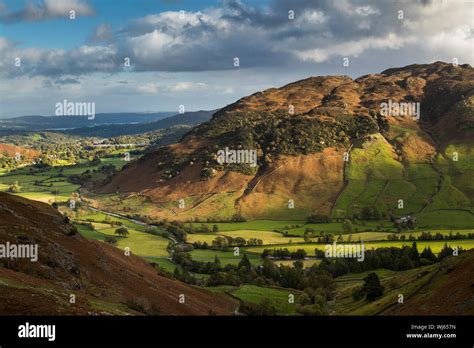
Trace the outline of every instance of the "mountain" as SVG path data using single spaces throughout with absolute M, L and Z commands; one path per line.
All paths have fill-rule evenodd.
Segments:
M 258 218 L 295 220 L 315 214 L 338 220 L 346 218 L 378 218 L 393 215 L 418 214 L 421 222 L 434 221 L 442 211 L 444 224 L 456 220 L 473 221 L 474 184 L 471 179 L 474 162 L 472 147 L 474 136 L 474 69 L 470 66 L 437 62 L 432 64 L 411 65 L 353 79 L 347 76 L 328 76 L 312 77 L 245 97 L 213 114 L 211 120 L 194 128 L 178 143 L 160 149 L 126 166 L 109 181 L 96 184 L 96 192 L 119 194 L 124 203 L 138 191 L 143 203 L 135 210 L 129 206 L 127 212 L 158 219 L 167 218 L 181 220 L 199 218 L 228 219 L 237 212 L 250 219 Z M 218 153 L 228 150 L 256 150 L 258 158 L 256 167 L 246 163 L 218 163 Z M 112 202 L 98 199 L 97 205 L 106 209 Z M 182 199 L 186 202 L 184 207 L 177 202 Z
M 105 137 L 113 137 L 123 135 L 134 135 L 181 125 L 192 126 L 208 121 L 216 110 L 204 111 L 186 112 L 182 114 L 177 114 L 157 121 L 137 124 L 129 124 L 125 127 L 122 125 L 115 124 L 111 125 L 103 125 L 91 127 L 85 127 L 66 130 L 63 132 L 72 135 L 86 136 Z
M 158 274 L 156 269 L 142 259 L 133 255 L 126 256 L 124 252 L 105 243 L 88 240 L 77 232 L 76 228 L 55 209 L 49 205 L 0 192 L 0 259 L 0 315 L 87 315 L 104 314 L 125 315 L 129 314 L 176 315 L 208 315 L 212 313 L 230 315 L 236 304 L 231 300 Z M 12 259 L 3 255 L 6 249 L 13 250 L 11 245 L 38 245 L 37 262 L 24 258 Z M 185 304 L 179 303 L 179 297 L 183 293 L 185 297 Z M 70 304 L 71 294 L 75 295 L 75 304 Z
M 70 129 L 84 127 L 92 127 L 100 125 L 125 124 L 151 122 L 171 116 L 175 112 L 158 112 L 154 113 L 99 113 L 95 115 L 94 119 L 90 120 L 87 116 L 26 116 L 4 119 L 0 119 L 0 134 L 4 135 L 8 131 L 30 131 L 60 129 Z

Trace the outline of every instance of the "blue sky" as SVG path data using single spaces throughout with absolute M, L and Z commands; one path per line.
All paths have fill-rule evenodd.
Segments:
M 394 67 L 417 63 L 430 63 L 438 60 L 474 64 L 473 18 L 474 2 L 461 0 L 446 1 L 304 0 L 279 0 L 257 1 L 233 0 L 218 1 L 200 0 L 0 0 L 0 118 L 35 114 L 52 115 L 57 101 L 95 101 L 97 112 L 146 111 L 174 111 L 182 104 L 189 110 L 212 109 L 224 106 L 244 96 L 266 88 L 277 87 L 309 76 L 335 74 L 356 77 Z M 68 19 L 71 8 L 76 12 L 76 20 Z M 349 67 L 342 65 L 343 58 L 349 58 Z M 131 67 L 125 67 L 124 58 L 130 59 Z M 17 58 L 21 59 L 21 66 L 14 66 Z M 239 59 L 239 67 L 234 66 L 235 57 Z
M 24 47 L 61 48 L 69 49 L 83 44 L 94 28 L 102 23 L 109 23 L 115 28 L 119 28 L 125 23 L 136 18 L 140 18 L 152 13 L 157 13 L 165 11 L 179 11 L 183 9 L 190 11 L 197 11 L 219 5 L 219 1 L 195 0 L 162 1 L 158 0 L 92 0 L 87 2 L 95 9 L 96 15 L 89 17 L 78 17 L 73 26 L 63 19 L 54 19 L 47 22 L 22 22 L 10 24 L 0 23 L 0 31 L 2 35 L 12 40 L 18 41 Z M 11 11 L 18 11 L 32 1 L 24 0 L 7 0 L 2 3 Z M 261 7 L 266 1 L 256 1 Z

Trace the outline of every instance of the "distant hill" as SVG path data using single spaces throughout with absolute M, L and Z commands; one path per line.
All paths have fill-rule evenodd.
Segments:
M 182 114 L 177 114 L 157 121 L 137 124 L 127 124 L 127 126 L 115 124 L 116 125 L 105 125 L 90 127 L 77 128 L 63 131 L 65 133 L 73 135 L 101 137 L 111 137 L 123 135 L 134 135 L 171 127 L 179 125 L 192 126 L 208 121 L 216 110 L 209 111 L 204 111 L 186 112 Z
M 54 208 L 46 204 L 0 192 L 0 243 L 38 245 L 38 260 L 0 258 L 0 315 L 180 315 L 208 315 L 212 313 L 220 315 L 231 315 L 236 305 L 231 298 L 218 296 L 203 289 L 184 284 L 174 279 L 158 275 L 157 270 L 145 261 L 134 255 L 126 256 L 123 251 L 105 243 L 86 239 Z M 179 294 L 185 294 L 186 304 L 179 303 Z M 70 294 L 76 295 L 76 304 L 70 305 Z
M 140 123 L 151 122 L 165 118 L 175 114 L 175 112 L 157 112 L 155 113 L 98 113 L 93 120 L 89 120 L 87 116 L 26 116 L 4 119 L 0 119 L 0 131 L 29 130 L 29 131 L 59 129 L 68 129 L 86 127 L 92 127 L 100 125 Z
M 162 148 L 125 167 L 111 181 L 96 185 L 97 191 L 106 193 L 139 192 L 145 196 L 149 214 L 158 219 L 165 218 L 184 220 L 199 218 L 227 219 L 237 212 L 249 219 L 262 218 L 287 220 L 304 219 L 313 213 L 340 220 L 347 218 L 381 219 L 394 215 L 418 214 L 420 225 L 435 221 L 452 226 L 471 220 L 474 209 L 474 185 L 472 178 L 474 167 L 474 69 L 470 66 L 437 62 L 423 65 L 416 64 L 354 79 L 347 76 L 326 76 L 312 77 L 277 88 L 272 88 L 243 98 L 214 113 L 211 120 L 196 127 L 177 144 Z M 217 152 L 226 148 L 256 150 L 258 157 L 257 166 L 217 162 Z M 413 105 L 413 115 L 396 115 L 393 108 L 389 114 L 382 109 L 386 103 Z M 186 209 L 180 209 L 176 202 L 182 198 L 187 202 Z M 294 208 L 288 208 L 291 200 Z

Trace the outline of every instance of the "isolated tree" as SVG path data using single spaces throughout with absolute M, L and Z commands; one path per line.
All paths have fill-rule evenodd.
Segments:
M 384 287 L 381 285 L 380 280 L 377 274 L 375 273 L 370 273 L 364 280 L 363 291 L 366 293 L 367 299 L 372 301 L 382 296 L 383 294 Z
M 311 240 L 311 234 L 307 232 L 304 234 L 304 241 L 306 242 L 310 242 Z
M 21 189 L 18 181 L 16 181 L 10 185 L 8 189 L 8 192 L 12 193 L 16 193 L 20 192 L 20 188 Z
M 353 232 L 353 230 L 354 228 L 352 223 L 351 220 L 347 219 L 343 222 L 342 228 L 344 232 L 349 233 Z
M 214 265 L 218 267 L 219 269 L 221 266 L 221 262 L 217 255 L 215 255 L 214 261 Z
M 219 230 L 218 226 L 215 224 L 214 223 L 212 230 L 214 232 L 218 232 Z
M 110 236 L 106 236 L 104 241 L 109 244 L 114 245 L 118 244 L 117 243 L 117 241 L 116 237 Z
M 121 228 L 117 228 L 114 233 L 118 235 L 119 236 L 123 237 L 127 237 L 129 234 L 129 233 L 128 229 L 124 227 L 119 227 Z

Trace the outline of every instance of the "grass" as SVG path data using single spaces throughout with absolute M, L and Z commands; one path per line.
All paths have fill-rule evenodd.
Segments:
M 181 267 L 175 264 L 170 260 L 168 258 L 160 257 L 145 257 L 145 261 L 146 260 L 151 263 L 152 262 L 157 264 L 158 266 L 171 273 L 173 273 L 176 268 L 180 269 L 181 271 Z
M 117 237 L 117 242 L 116 246 L 121 249 L 129 248 L 131 253 L 147 258 L 165 259 L 169 257 L 167 249 L 169 239 L 144 232 L 145 226 L 120 218 L 109 216 L 110 221 L 121 222 L 123 226 L 128 229 L 129 234 L 126 238 L 119 237 L 115 234 L 115 230 L 121 226 L 112 226 L 109 222 L 105 222 L 106 214 L 99 212 L 94 212 L 89 210 L 85 213 L 79 214 L 81 221 L 90 221 L 94 229 L 93 231 L 86 226 L 76 224 L 80 232 L 88 238 L 104 241 L 106 236 L 112 236 Z
M 426 228 L 430 229 L 432 228 L 436 230 L 440 228 L 466 229 L 473 228 L 474 224 L 474 214 L 469 211 L 457 210 L 439 210 L 435 211 L 430 211 L 419 214 L 416 215 L 418 220 L 418 224 L 419 228 Z
M 396 201 L 389 195 L 384 198 L 381 194 L 385 192 L 387 182 L 393 186 L 392 190 L 397 189 L 397 199 L 403 199 L 413 189 L 403 181 L 403 165 L 394 159 L 390 144 L 388 144 L 380 134 L 372 135 L 372 140 L 363 143 L 361 148 L 355 148 L 351 153 L 350 161 L 347 166 L 346 171 L 346 176 L 349 182 L 346 188 L 338 198 L 333 211 L 333 217 L 338 217 L 351 216 L 365 206 L 372 206 L 378 203 L 383 203 L 378 207 L 383 211 L 387 211 L 389 206 L 395 207 Z
M 295 298 L 295 302 L 297 301 L 297 297 L 300 292 L 296 290 L 275 288 L 261 287 L 250 285 L 244 285 L 239 287 L 224 286 L 209 288 L 205 288 L 209 291 L 228 294 L 240 300 L 245 303 L 254 304 L 260 304 L 265 299 L 269 301 L 271 305 L 277 309 L 277 315 L 296 315 L 296 303 L 289 303 L 289 295 L 292 294 Z
M 228 264 L 234 265 L 238 265 L 241 260 L 244 253 L 241 249 L 239 256 L 234 256 L 233 251 L 222 251 L 206 249 L 207 250 L 200 249 L 196 249 L 191 251 L 192 259 L 197 261 L 206 262 L 213 262 L 216 255 L 220 260 L 222 265 L 224 266 Z M 251 254 L 247 254 L 250 261 L 253 265 L 257 265 L 263 263 L 259 255 Z
M 125 238 L 119 237 L 116 246 L 121 249 L 129 248 L 131 253 L 144 257 L 168 257 L 169 255 L 167 249 L 169 240 L 163 237 L 142 232 L 129 228 L 129 235 Z M 109 225 L 111 227 L 104 227 L 97 229 L 97 232 L 110 236 L 116 236 L 114 233 L 118 226 L 113 227 Z

